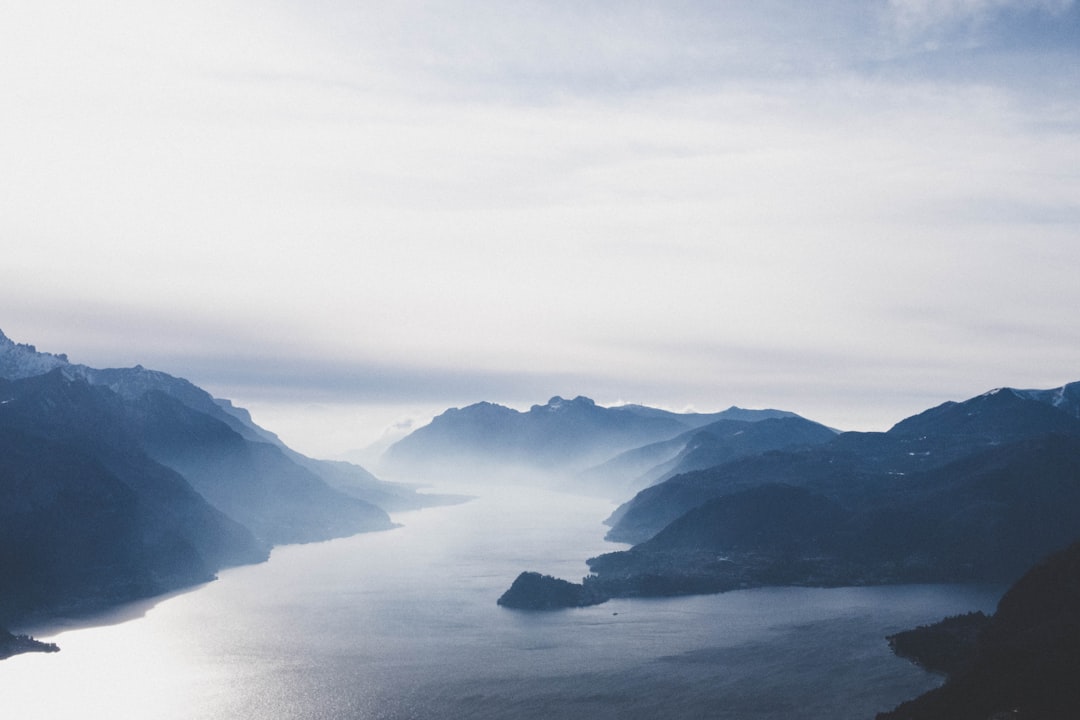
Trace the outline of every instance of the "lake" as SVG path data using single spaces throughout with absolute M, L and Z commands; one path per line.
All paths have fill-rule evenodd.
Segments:
M 401 529 L 321 543 L 277 548 L 268 563 L 223 571 L 218 580 L 185 593 L 131 605 L 94 618 L 20 630 L 61 645 L 61 653 L 24 655 L 0 662 L 3 716 L 22 720 L 74 718 L 220 720 L 243 718 L 282 720 L 477 718 L 599 718 L 866 719 L 938 684 L 941 680 L 890 654 L 884 635 L 962 612 L 993 609 L 1004 588 L 941 585 L 827 589 L 769 588 L 693 597 L 614 601 L 588 608 L 536 614 L 499 608 L 495 601 L 521 570 L 534 570 L 578 581 L 587 572 L 586 557 L 626 546 L 604 543 L 601 521 L 614 507 L 610 502 L 530 489 L 484 489 L 469 503 L 400 514 Z

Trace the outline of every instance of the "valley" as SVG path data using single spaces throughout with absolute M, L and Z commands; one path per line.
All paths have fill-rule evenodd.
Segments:
M 837 431 L 788 411 L 733 408 L 717 413 L 676 413 L 638 405 L 602 407 L 586 397 L 552 399 L 523 412 L 486 402 L 449 410 L 388 448 L 385 471 L 408 482 L 385 482 L 358 465 L 307 458 L 252 421 L 249 413 L 176 377 L 143 368 L 96 370 L 0 337 L 0 621 L 8 627 L 62 630 L 66 618 L 85 617 L 185 590 L 308 544 L 354 547 L 351 538 L 376 532 L 385 559 L 365 582 L 349 574 L 340 556 L 306 581 L 316 604 L 324 592 L 364 595 L 366 583 L 394 583 L 394 560 L 436 583 L 424 592 L 462 613 L 470 602 L 492 607 L 500 622 L 540 629 L 553 621 L 633 615 L 655 602 L 700 596 L 719 598 L 775 588 L 807 593 L 881 588 L 972 588 L 977 606 L 939 605 L 918 623 L 930 628 L 938 609 L 951 612 L 990 611 L 1001 589 L 1017 581 L 986 625 L 970 632 L 965 646 L 996 653 L 1006 632 L 1012 647 L 1041 647 L 1043 632 L 1010 621 L 1016 603 L 1061 605 L 1075 572 L 1069 555 L 1052 561 L 1054 570 L 1029 570 L 1080 536 L 1080 383 L 1049 390 L 1000 389 L 928 409 L 878 433 Z M 963 659 L 970 650 L 956 650 L 945 689 L 928 697 L 961 698 L 1007 665 L 984 668 Z M 57 644 L 3 631 L 5 654 L 56 651 Z M 461 514 L 440 514 L 439 536 L 418 537 L 436 507 L 464 503 Z M 465 552 L 443 572 L 433 572 L 441 541 Z M 466 601 L 449 587 L 483 578 Z M 1067 669 L 1075 650 L 1064 645 L 1050 653 Z M 536 532 L 545 537 L 562 526 L 558 541 L 534 545 Z M 911 703 L 934 717 L 936 699 Z M 421 598 L 399 588 L 407 607 Z M 473 650 L 483 656 L 487 644 L 475 636 Z M 934 663 L 918 650 L 906 654 L 916 661 Z M 402 621 L 387 605 L 385 622 Z M 1017 696 L 1032 702 L 1030 683 Z

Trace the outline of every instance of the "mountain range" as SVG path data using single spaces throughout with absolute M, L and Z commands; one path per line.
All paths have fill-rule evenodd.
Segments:
M 590 574 L 580 584 L 524 571 L 498 602 L 508 607 L 544 609 L 600 603 L 608 598 L 715 592 L 762 585 L 853 585 L 924 582 L 1015 582 L 991 618 L 974 615 L 892 639 L 915 659 L 950 673 L 947 685 L 882 717 L 899 718 L 1067 717 L 1080 706 L 1073 687 L 1078 665 L 1076 603 L 1080 577 L 1080 459 L 1080 382 L 1046 390 L 997 389 L 960 402 L 948 402 L 903 420 L 885 432 L 839 432 L 786 411 L 731 408 L 719 413 L 676 413 L 637 405 L 602 407 L 586 397 L 556 398 L 523 412 L 486 402 L 447 411 L 387 450 L 387 467 L 405 473 L 476 480 L 516 475 L 625 500 L 608 519 L 610 539 L 633 547 L 588 559 Z M 94 369 L 10 340 L 0 331 L 0 626 L 84 611 L 206 582 L 221 568 L 264 560 L 275 544 L 315 541 L 394 527 L 387 512 L 456 500 L 417 493 L 414 486 L 383 482 L 358 465 L 312 459 L 292 450 L 230 401 L 217 399 L 186 380 L 146 368 Z M 0 629 L 0 653 L 56 649 Z
M 388 448 L 382 459 L 388 471 L 478 481 L 491 477 L 522 477 L 530 481 L 560 479 L 563 485 L 580 491 L 623 494 L 646 479 L 640 478 L 678 465 L 690 446 L 717 444 L 725 446 L 717 451 L 738 454 L 739 441 L 731 437 L 761 421 L 773 419 L 801 419 L 789 412 L 774 410 L 749 410 L 733 407 L 718 413 L 678 413 L 640 405 L 601 406 L 581 395 L 571 400 L 556 396 L 543 405 L 534 405 L 526 412 L 487 402 L 448 410 Z M 749 448 L 753 433 L 743 443 Z M 794 440 L 780 442 L 784 447 Z
M 629 549 L 591 558 L 583 596 L 593 601 L 605 597 L 713 592 L 758 585 L 852 585 L 915 582 L 1011 582 L 1046 555 L 1080 538 L 1080 383 L 1052 390 L 995 390 L 962 402 L 949 402 L 899 422 L 886 433 L 835 433 L 830 439 L 742 455 L 707 468 L 676 474 L 637 493 L 609 518 L 609 539 L 636 544 Z
M 142 367 L 101 370 L 70 363 L 66 356 L 38 352 L 33 345 L 15 343 L 0 332 L 0 625 L 30 618 L 83 611 L 211 580 L 222 567 L 264 560 L 275 544 L 314 541 L 394 527 L 382 504 L 395 510 L 440 502 L 446 498 L 421 495 L 412 487 L 380 481 L 359 466 L 313 460 L 287 448 L 276 436 L 253 423 L 248 412 L 213 397 L 189 381 Z

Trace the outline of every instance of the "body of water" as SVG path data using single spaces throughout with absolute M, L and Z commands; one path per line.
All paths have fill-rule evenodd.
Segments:
M 884 638 L 887 634 L 969 610 L 992 611 L 1003 588 L 959 586 L 908 586 L 828 589 L 770 588 L 694 597 L 612 601 L 595 607 L 545 613 L 506 610 L 494 603 L 521 570 L 535 570 L 575 580 L 586 574 L 585 557 L 621 547 L 602 542 L 602 519 L 614 508 L 608 501 L 511 488 L 484 491 L 470 503 L 403 514 L 400 529 L 329 542 L 276 549 L 268 563 L 224 571 L 217 582 L 150 603 L 135 604 L 86 622 L 20 629 L 61 645 L 60 654 L 22 655 L 0 663 L 3 718 L 45 719 L 285 720 L 485 718 L 597 718 L 866 719 L 938 684 L 941 680 L 891 655 Z

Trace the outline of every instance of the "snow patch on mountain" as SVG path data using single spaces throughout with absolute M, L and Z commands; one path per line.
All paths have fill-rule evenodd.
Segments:
M 17 343 L 10 339 L 0 330 L 0 377 L 15 380 L 27 378 L 45 374 L 57 368 L 70 366 L 67 356 L 63 354 L 55 354 L 37 351 L 35 346 L 27 344 Z
M 1080 382 L 1073 382 L 1054 389 L 1040 390 L 1035 389 L 1014 391 L 1021 397 L 1048 404 L 1080 420 Z

